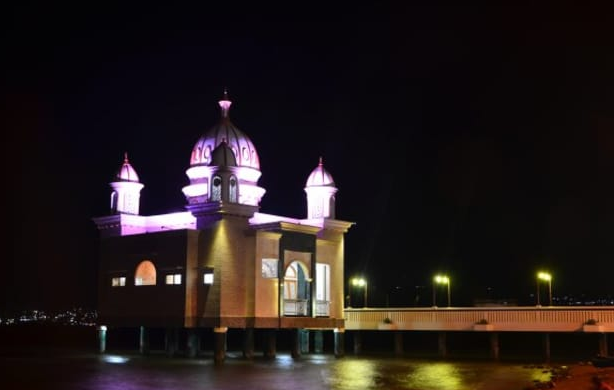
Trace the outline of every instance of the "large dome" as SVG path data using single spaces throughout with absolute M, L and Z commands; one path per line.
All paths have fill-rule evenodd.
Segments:
M 250 139 L 230 121 L 228 113 L 232 103 L 228 98 L 226 90 L 223 97 L 219 102 L 221 110 L 221 118 L 219 122 L 199 138 L 192 151 L 190 162 L 190 166 L 209 165 L 212 163 L 212 153 L 222 142 L 226 143 L 235 156 L 237 166 L 242 167 L 248 167 L 260 170 L 259 159 L 256 149 Z

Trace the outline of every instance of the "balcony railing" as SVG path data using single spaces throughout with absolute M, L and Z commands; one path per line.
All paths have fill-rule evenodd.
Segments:
M 284 299 L 284 316 L 309 316 L 309 309 L 310 301 L 306 299 Z M 316 302 L 316 317 L 326 317 L 330 316 L 330 301 L 318 300 Z

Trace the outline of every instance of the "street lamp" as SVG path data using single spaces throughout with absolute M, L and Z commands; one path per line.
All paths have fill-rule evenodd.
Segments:
M 436 285 L 439 284 L 443 284 L 447 285 L 447 299 L 448 307 L 452 306 L 451 305 L 450 286 L 450 279 L 448 276 L 444 275 L 436 275 L 433 280 L 433 307 L 437 307 L 436 302 Z
M 552 306 L 552 277 L 550 273 L 540 271 L 537 275 L 537 306 L 541 306 L 540 301 L 539 288 L 539 284 L 540 280 L 546 281 L 548 282 L 549 300 L 549 305 Z
M 364 302 L 364 307 L 367 307 L 368 289 L 368 285 L 367 280 L 361 277 L 356 277 L 351 279 L 351 282 L 352 286 L 359 287 L 364 289 L 364 294 L 363 298 Z

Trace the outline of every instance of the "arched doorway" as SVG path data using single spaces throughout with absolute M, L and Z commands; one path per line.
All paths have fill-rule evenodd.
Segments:
M 311 280 L 308 269 L 304 264 L 299 261 L 293 261 L 286 269 L 284 275 L 284 286 L 283 291 L 284 305 L 284 315 L 289 316 L 311 316 L 310 304 L 311 296 Z

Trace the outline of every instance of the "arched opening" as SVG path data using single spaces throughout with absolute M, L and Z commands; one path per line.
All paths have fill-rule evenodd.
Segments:
M 306 316 L 310 315 L 311 285 L 311 279 L 309 275 L 307 267 L 299 261 L 293 261 L 286 269 L 284 276 L 283 292 L 284 302 L 284 315 L 291 316 Z
M 151 261 L 146 260 L 143 261 L 137 266 L 135 274 L 135 286 L 152 285 L 156 285 L 156 269 L 154 265 Z
M 229 202 L 233 203 L 237 203 L 238 199 L 237 183 L 237 179 L 234 175 L 230 177 L 229 184 Z
M 222 199 L 222 178 L 219 176 L 214 176 L 212 181 L 211 190 L 211 201 L 221 201 Z

